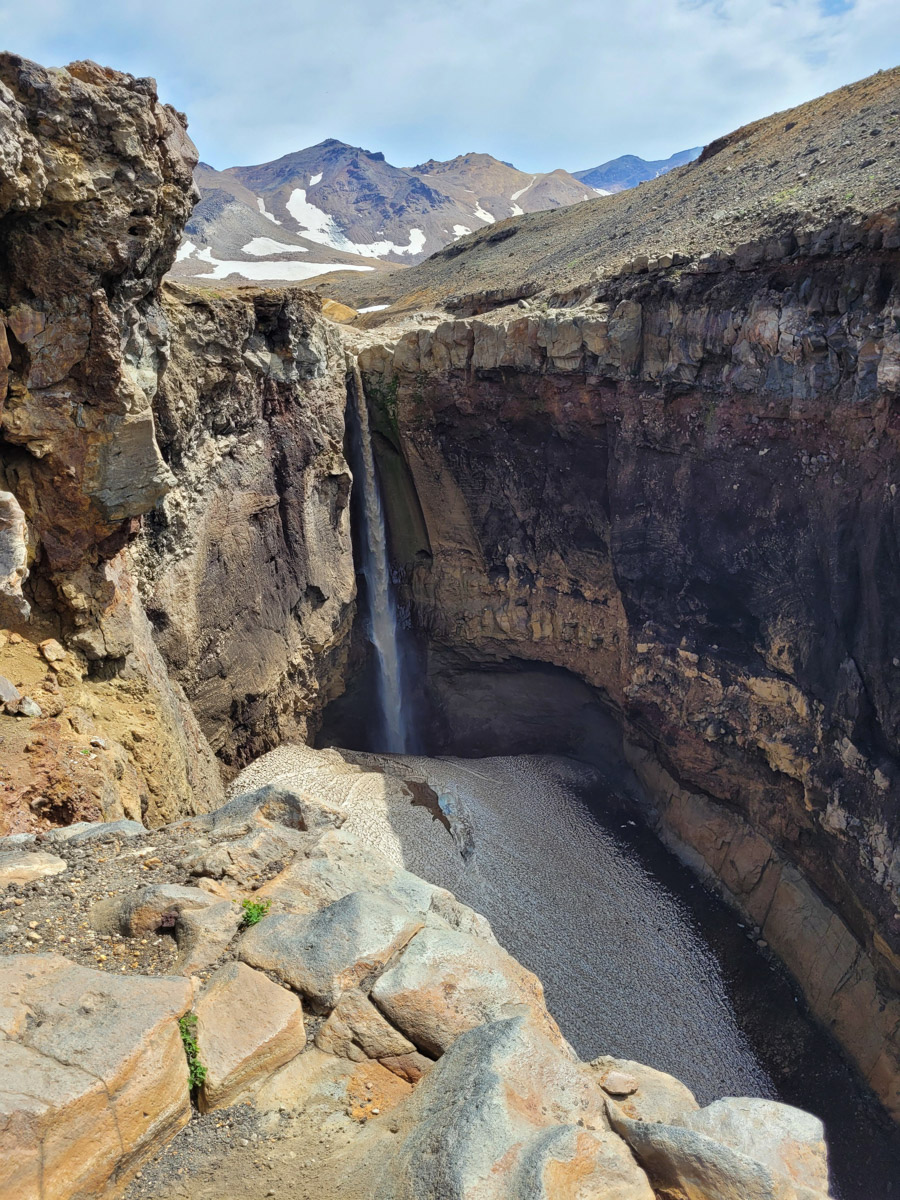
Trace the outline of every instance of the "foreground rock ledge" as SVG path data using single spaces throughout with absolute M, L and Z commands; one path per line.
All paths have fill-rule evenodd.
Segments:
M 107 1188 L 120 1187 L 138 1170 L 142 1162 L 191 1118 L 183 1051 L 177 1021 L 191 1007 L 192 983 L 183 979 L 124 978 L 79 967 L 56 955 L 12 956 L 0 961 L 0 1195 L 6 1200 L 57 1200 L 75 1196 L 101 1196 Z
M 322 1166 L 322 1193 L 360 1200 L 649 1200 L 663 1188 L 699 1200 L 827 1200 L 827 1160 L 820 1121 L 775 1102 L 724 1099 L 702 1110 L 684 1085 L 646 1066 L 607 1058 L 580 1063 L 547 1010 L 540 981 L 500 948 L 486 923 L 448 893 L 404 871 L 379 850 L 344 829 L 353 801 L 336 801 L 323 754 L 322 798 L 281 784 L 239 797 L 215 813 L 148 835 L 191 871 L 214 870 L 220 878 L 194 874 L 195 884 L 128 887 L 107 893 L 120 866 L 114 857 L 90 918 L 133 952 L 191 922 L 191 951 L 201 977 L 123 976 L 125 960 L 112 954 L 105 970 L 88 969 L 56 954 L 6 956 L 0 967 L 0 1200 L 86 1200 L 117 1195 L 145 1161 L 164 1146 L 191 1117 L 188 1073 L 178 1020 L 194 1009 L 197 1052 L 207 1074 L 195 1098 L 204 1111 L 242 1102 L 299 1122 L 314 1108 L 344 1132 Z M 248 929 L 198 918 L 255 896 L 259 921 Z M 57 841 L 60 857 L 82 853 L 75 844 Z M 65 872 L 48 877 L 41 888 L 60 887 Z

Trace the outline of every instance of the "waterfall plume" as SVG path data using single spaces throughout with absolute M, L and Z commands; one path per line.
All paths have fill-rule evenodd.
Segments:
M 362 378 L 356 358 L 350 357 L 350 411 L 355 421 L 357 460 L 352 466 L 361 490 L 361 528 L 360 533 L 361 565 L 366 581 L 366 614 L 376 656 L 378 697 L 383 728 L 383 751 L 390 753 L 408 752 L 408 728 L 403 698 L 403 680 L 396 605 L 390 572 L 385 519 L 372 445 L 369 415 Z

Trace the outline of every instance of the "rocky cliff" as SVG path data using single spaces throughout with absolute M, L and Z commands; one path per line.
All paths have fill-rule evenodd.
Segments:
M 355 584 L 349 520 L 350 473 L 344 458 L 345 354 L 334 327 L 320 317 L 318 304 L 302 293 L 241 291 L 217 295 L 173 285 L 163 291 L 162 306 L 170 336 L 170 359 L 160 376 L 154 411 L 159 445 L 175 481 L 130 551 L 159 648 L 171 672 L 184 689 L 211 745 L 225 764 L 242 764 L 284 740 L 310 740 L 322 707 L 341 686 L 343 645 L 349 628 Z
M 362 350 L 360 360 L 376 407 L 397 555 L 404 564 L 414 620 L 430 643 L 437 744 L 480 752 L 512 735 L 489 689 L 460 703 L 446 652 L 463 653 L 467 668 L 551 663 L 590 685 L 602 706 L 619 714 L 629 759 L 646 785 L 663 832 L 727 887 L 795 972 L 814 1008 L 851 1049 L 877 1091 L 900 1112 L 900 956 L 900 746 L 897 741 L 898 604 L 896 403 L 900 381 L 900 231 L 897 210 L 802 238 L 746 245 L 737 253 L 606 279 L 561 307 L 535 299 L 474 319 L 434 321 Z
M 742 906 L 892 1111 L 900 1112 L 898 856 L 896 449 L 900 346 L 897 186 L 882 171 L 846 212 L 836 212 L 824 174 L 802 221 L 784 205 L 772 230 L 759 232 L 761 203 L 717 218 L 734 236 L 711 245 L 694 228 L 679 252 L 599 254 L 591 214 L 560 215 L 550 260 L 543 254 L 543 218 L 524 218 L 418 268 L 422 302 L 444 310 L 352 338 L 366 381 L 403 596 L 422 650 L 431 744 L 473 752 L 554 748 L 611 760 L 670 841 Z M 226 774 L 283 740 L 312 738 L 325 705 L 344 685 L 354 591 L 343 439 L 346 359 L 338 333 L 299 292 L 161 287 L 192 199 L 193 153 L 180 116 L 157 101 L 154 84 L 84 63 L 51 72 L 11 56 L 0 57 L 2 404 L 0 415 L 0 681 L 4 832 L 38 832 L 78 820 L 131 818 L 152 826 L 217 806 Z M 621 1134 L 641 1158 L 640 1133 L 601 1115 L 595 1090 L 591 1119 L 603 1145 L 583 1145 L 572 1111 L 527 1132 L 535 1157 L 515 1160 L 517 1194 L 541 1195 L 549 1171 L 581 1171 Z M 735 199 L 748 148 L 788 144 L 755 126 L 649 187 L 689 187 L 698 220 L 713 194 Z M 412 1105 L 394 1195 L 412 1195 L 417 1171 L 434 1170 L 433 1194 L 444 1196 L 459 1164 L 430 1162 L 416 1130 L 442 1126 L 440 1087 Z M 249 831 L 247 892 L 254 892 L 292 856 L 321 858 L 319 842 L 257 844 Z M 470 1060 L 502 1082 L 524 1044 L 495 1029 Z M 418 1053 L 449 1049 L 395 998 L 383 1002 Z M 305 917 L 369 886 L 364 874 L 308 905 L 313 878 L 289 882 Z M 844 126 L 872 120 L 872 96 L 889 116 L 890 90 L 884 80 L 862 85 Z M 615 218 L 603 228 L 633 250 L 629 196 L 599 200 Z M 530 276 L 484 277 L 514 235 Z M 199 874 L 224 874 L 233 849 L 214 844 Z M 183 986 L 161 999 L 167 1022 L 191 1000 Z M 470 1073 L 464 1052 L 441 1076 L 456 1086 Z M 323 1017 L 335 1010 L 343 985 L 315 995 Z M 564 273 L 539 281 L 544 260 L 565 263 Z M 523 1106 L 537 1105 L 534 1081 L 522 1083 Z M 186 1115 L 178 1091 L 167 1132 Z M 754 187 L 766 186 L 757 155 Z
M 1 58 L 0 293 L 0 612 L 5 751 L 9 767 L 0 821 L 10 831 L 86 818 L 140 817 L 152 823 L 206 807 L 221 797 L 220 762 L 235 763 L 284 736 L 303 735 L 337 674 L 335 651 L 354 593 L 346 502 L 350 480 L 342 458 L 344 353 L 303 298 L 224 295 L 214 309 L 186 290 L 160 291 L 195 197 L 191 175 L 196 158 L 181 116 L 157 100 L 154 84 L 86 63 L 51 71 L 9 55 Z

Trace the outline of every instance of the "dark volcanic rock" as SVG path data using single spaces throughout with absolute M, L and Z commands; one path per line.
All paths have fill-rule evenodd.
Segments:
M 446 674 L 446 651 L 466 651 L 470 664 L 532 661 L 567 668 L 619 712 L 632 762 L 649 787 L 665 834 L 730 888 L 799 978 L 814 1008 L 846 1043 L 889 1105 L 900 1111 L 897 984 L 900 979 L 900 699 L 900 655 L 896 404 L 900 379 L 898 217 L 889 211 L 857 227 L 833 225 L 787 258 L 751 269 L 638 276 L 598 285 L 575 308 L 510 309 L 406 332 L 393 346 L 369 347 L 361 355 L 383 436 L 403 451 L 406 473 L 385 453 L 388 503 L 416 622 L 440 652 L 431 661 Z M 472 690 L 466 720 L 492 730 L 511 713 L 486 691 Z M 443 711 L 442 749 L 454 746 L 453 705 Z M 413 495 L 419 532 L 408 527 Z M 778 251 L 756 246 L 759 263 Z

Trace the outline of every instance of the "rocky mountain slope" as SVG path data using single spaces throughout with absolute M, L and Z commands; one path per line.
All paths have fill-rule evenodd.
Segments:
M 474 233 L 407 271 L 374 278 L 330 276 L 322 292 L 356 308 L 393 303 L 396 311 L 415 312 L 439 306 L 445 298 L 485 293 L 478 303 L 485 311 L 505 297 L 544 294 L 550 301 L 594 278 L 607 277 L 674 253 L 693 259 L 720 252 L 731 256 L 742 244 L 793 238 L 799 248 L 805 238 L 833 236 L 842 221 L 856 221 L 890 207 L 897 197 L 897 150 L 900 132 L 899 69 L 880 73 L 792 110 L 753 123 L 711 143 L 695 161 L 629 191 L 552 212 L 528 214 Z M 368 322 L 390 319 L 390 314 L 377 313 Z
M 700 155 L 703 147 L 695 147 L 674 154 L 663 160 L 646 160 L 634 155 L 624 155 L 589 169 L 573 172 L 574 177 L 598 191 L 613 194 L 636 186 L 640 183 L 663 175 L 676 168 L 694 160 Z
M 430 161 L 410 169 L 388 165 L 383 156 L 332 139 L 269 163 L 219 172 L 201 163 L 194 174 L 202 199 L 189 220 L 173 277 L 303 280 L 322 273 L 322 264 L 342 263 L 353 270 L 372 272 L 374 263 L 415 264 L 459 237 L 512 215 L 559 207 L 590 199 L 596 192 L 562 170 L 531 176 L 486 154 L 467 154 L 447 162 Z

